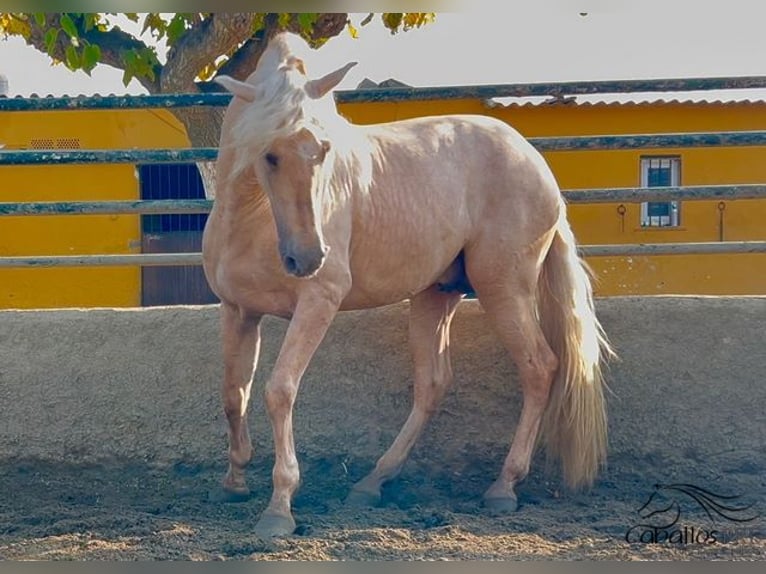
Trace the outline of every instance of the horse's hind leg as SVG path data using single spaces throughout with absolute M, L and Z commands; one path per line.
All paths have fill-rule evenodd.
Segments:
M 521 253 L 512 255 L 512 260 L 503 262 L 503 267 L 498 266 L 497 253 L 490 249 L 485 260 L 475 254 L 473 260 L 467 255 L 468 274 L 482 305 L 517 367 L 523 396 L 523 407 L 513 440 L 499 476 L 484 494 L 485 505 L 493 511 L 502 512 L 514 511 L 518 505 L 514 488 L 528 473 L 543 415 L 549 400 L 550 391 L 559 362 L 547 341 L 538 322 L 536 307 L 536 289 L 540 267 L 540 250 L 548 249 L 549 241 L 542 240 Z
M 437 287 L 432 287 L 412 298 L 409 323 L 409 341 L 414 363 L 414 404 L 408 418 L 391 446 L 379 460 L 371 473 L 355 484 L 347 500 L 350 504 L 373 505 L 379 503 L 381 486 L 399 473 L 411 450 L 426 424 L 441 402 L 452 381 L 452 372 L 449 353 L 449 336 L 450 324 L 462 295 L 458 293 L 447 293 L 439 291 Z
M 484 495 L 486 507 L 498 511 L 513 511 L 517 506 L 514 488 L 528 473 L 543 414 L 547 406 L 551 387 L 558 362 L 537 323 L 534 298 L 528 295 L 518 295 L 485 306 L 487 313 L 491 317 L 502 339 L 517 367 L 523 396 L 523 407 L 510 450 L 504 462 L 500 475 Z

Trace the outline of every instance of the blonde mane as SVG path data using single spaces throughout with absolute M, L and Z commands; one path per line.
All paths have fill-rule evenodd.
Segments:
M 311 99 L 304 89 L 309 79 L 306 74 L 307 62 L 310 55 L 310 48 L 300 37 L 281 33 L 271 43 L 262 56 L 254 73 L 246 81 L 256 88 L 257 97 L 246 106 L 231 131 L 230 145 L 235 149 L 235 159 L 232 171 L 233 175 L 240 173 L 257 157 L 262 156 L 275 139 L 288 136 L 305 127 L 322 137 L 329 139 L 329 135 L 349 124 L 338 114 L 331 93 L 319 99 Z

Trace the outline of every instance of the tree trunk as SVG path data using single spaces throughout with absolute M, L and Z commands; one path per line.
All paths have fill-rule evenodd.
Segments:
M 202 106 L 187 108 L 177 108 L 171 111 L 185 127 L 192 147 L 218 147 L 225 108 L 221 107 Z M 271 37 L 278 31 L 277 16 L 269 14 L 266 18 L 264 28 L 260 33 L 251 37 L 230 60 L 220 69 L 219 73 L 230 75 L 240 80 L 246 79 L 254 70 Z M 199 92 L 199 88 L 191 75 L 176 74 L 167 82 L 162 82 L 163 92 Z M 214 200 L 216 188 L 216 165 L 214 161 L 196 163 L 204 185 L 206 198 Z
M 225 107 L 207 107 L 185 108 L 174 109 L 173 113 L 185 127 L 192 147 L 218 147 L 221 129 Z M 216 190 L 215 165 L 214 161 L 197 162 L 197 166 L 204 185 L 206 198 L 214 199 Z
M 186 128 L 187 134 L 193 147 L 218 147 L 225 108 L 203 107 L 173 109 L 172 112 Z M 279 30 L 278 14 L 268 14 L 265 19 L 263 29 L 248 39 L 231 59 L 219 69 L 219 73 L 226 74 L 240 80 L 246 79 L 254 70 L 269 41 Z M 162 93 L 200 91 L 193 78 L 197 71 L 188 68 L 183 54 L 179 53 L 175 55 L 175 61 L 163 71 L 160 83 Z M 345 28 L 349 16 L 345 13 L 327 13 L 320 16 L 313 26 L 312 35 L 314 40 L 336 36 Z M 206 198 L 211 199 L 215 198 L 216 183 L 215 162 L 196 162 L 203 181 Z M 293 18 L 287 28 L 297 33 L 300 29 L 297 18 Z

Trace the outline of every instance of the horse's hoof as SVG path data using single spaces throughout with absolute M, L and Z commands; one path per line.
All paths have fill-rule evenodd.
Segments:
M 268 538 L 285 536 L 289 536 L 295 531 L 296 525 L 294 520 L 291 515 L 286 516 L 268 513 L 263 513 L 257 523 L 254 529 L 255 534 L 262 538 Z
M 233 490 L 225 488 L 218 488 L 210 491 L 208 494 L 208 498 L 210 502 L 221 503 L 239 503 L 248 501 L 251 496 L 249 489 Z
M 346 498 L 345 503 L 346 505 L 359 508 L 368 507 L 375 507 L 379 505 L 381 500 L 381 496 L 379 492 L 374 492 L 353 488 L 352 488 Z
M 516 496 L 509 496 L 507 497 L 492 497 L 484 498 L 483 502 L 484 506 L 491 514 L 495 515 L 512 514 L 518 510 L 518 502 Z

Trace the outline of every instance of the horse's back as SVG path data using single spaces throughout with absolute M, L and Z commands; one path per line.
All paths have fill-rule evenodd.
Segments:
M 365 127 L 372 139 L 392 158 L 397 152 L 410 158 L 410 162 L 397 156 L 395 160 L 400 163 L 418 163 L 407 167 L 429 174 L 429 165 L 445 174 L 450 181 L 470 183 L 470 189 L 485 195 L 505 192 L 544 194 L 557 198 L 559 191 L 558 186 L 546 161 L 537 149 L 517 130 L 506 122 L 490 116 L 463 114 L 419 117 L 380 124 Z
M 421 117 L 365 127 L 386 159 L 382 162 L 389 174 L 385 181 L 394 182 L 399 189 L 405 188 L 404 193 L 430 206 L 440 202 L 445 203 L 448 210 L 466 213 L 473 230 L 495 224 L 514 229 L 519 241 L 529 236 L 535 239 L 551 228 L 557 220 L 561 201 L 559 187 L 545 159 L 516 129 L 505 122 L 489 116 L 465 114 Z
M 413 137 L 422 139 L 432 137 L 462 147 L 470 146 L 479 141 L 498 149 L 506 149 L 510 146 L 520 152 L 533 155 L 537 152 L 513 126 L 497 118 L 476 114 L 447 114 L 443 115 L 424 116 L 362 126 L 378 137 L 391 137 L 400 138 Z

